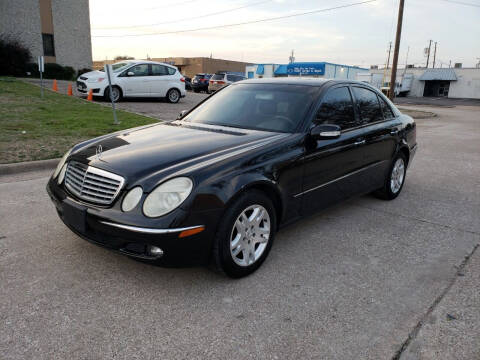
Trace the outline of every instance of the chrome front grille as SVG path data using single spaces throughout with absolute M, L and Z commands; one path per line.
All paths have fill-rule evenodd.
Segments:
M 124 178 L 115 174 L 96 168 L 85 165 L 71 160 L 68 164 L 65 176 L 65 186 L 71 193 L 80 199 L 93 203 L 105 205 L 108 205 L 112 203 L 124 185 Z

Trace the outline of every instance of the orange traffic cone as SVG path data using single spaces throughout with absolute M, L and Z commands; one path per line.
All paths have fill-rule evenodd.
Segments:
M 73 95 L 72 86 L 71 84 L 68 84 L 68 88 L 67 93 L 68 96 L 72 96 Z
M 94 90 L 90 89 L 88 94 L 87 99 L 89 101 L 93 101 L 93 91 Z
M 57 92 L 58 90 L 57 80 L 55 78 L 53 82 L 52 90 Z

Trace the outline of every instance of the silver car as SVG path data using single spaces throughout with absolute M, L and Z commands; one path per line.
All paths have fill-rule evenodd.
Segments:
M 210 79 L 208 88 L 209 92 L 217 91 L 218 90 L 225 86 L 238 81 L 244 80 L 247 78 L 245 77 L 240 75 L 229 73 L 215 73 Z

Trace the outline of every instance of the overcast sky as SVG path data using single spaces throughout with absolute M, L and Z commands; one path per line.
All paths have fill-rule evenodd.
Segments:
M 379 0 L 370 3 L 307 15 L 278 20 L 225 28 L 180 33 L 156 34 L 251 21 L 347 5 L 362 0 L 137 0 L 90 0 L 93 56 L 95 60 L 111 58 L 117 55 L 129 55 L 138 58 L 180 56 L 187 57 L 204 56 L 257 63 L 287 63 L 291 49 L 295 50 L 296 61 L 325 61 L 344 64 L 366 66 L 385 63 L 389 41 L 394 42 L 398 4 L 398 0 Z M 448 66 L 449 61 L 463 63 L 465 67 L 474 67 L 480 57 L 480 0 L 458 1 L 479 6 L 468 6 L 443 0 L 406 0 L 399 62 L 403 66 L 409 46 L 408 63 L 424 64 L 426 60 L 423 51 L 430 39 L 438 42 L 437 65 Z M 210 14 L 239 8 L 243 8 L 217 15 Z M 152 33 L 157 35 L 131 36 Z

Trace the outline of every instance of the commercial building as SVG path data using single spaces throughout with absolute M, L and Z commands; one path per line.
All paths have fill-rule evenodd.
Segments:
M 358 67 L 339 64 L 335 64 L 326 62 L 293 62 L 295 63 L 283 64 L 257 64 L 246 66 L 245 71 L 245 76 L 248 78 L 263 78 L 276 77 L 299 76 L 304 76 L 325 78 L 348 79 L 355 79 L 358 73 L 368 72 L 368 69 Z
M 399 69 L 397 72 L 397 87 L 402 85 L 403 78 L 409 83 L 408 87 L 402 86 L 409 89 L 404 95 L 416 97 L 439 97 L 480 99 L 480 68 L 467 68 L 457 67 L 455 68 L 415 68 Z M 368 75 L 362 74 L 357 76 L 357 80 L 364 81 L 369 83 L 378 88 L 389 86 L 389 82 L 391 74 L 391 70 L 377 69 L 370 69 Z
M 92 55 L 89 10 L 89 0 L 83 0 L 67 1 L 63 0 L 17 0 L 13 1 L 0 1 L 0 35 L 5 38 L 16 40 L 29 49 L 35 62 L 37 56 L 45 55 L 45 62 L 56 63 L 65 66 L 70 66 L 76 69 L 92 67 Z
M 148 60 L 166 63 L 176 66 L 183 75 L 191 77 L 198 73 L 209 73 L 211 74 L 220 71 L 226 71 L 239 72 L 243 74 L 248 63 L 228 60 L 205 57 L 168 57 L 166 58 L 152 58 Z M 118 62 L 114 60 L 106 60 L 102 61 L 94 61 L 94 69 L 99 69 L 103 68 L 104 64 Z

